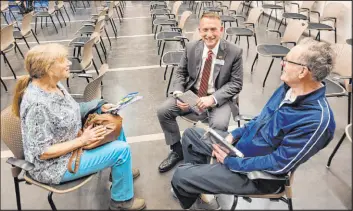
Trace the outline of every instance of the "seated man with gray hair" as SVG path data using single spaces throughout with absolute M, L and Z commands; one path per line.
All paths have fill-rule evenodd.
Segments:
M 236 195 L 247 194 L 269 194 L 281 190 L 284 184 L 282 181 L 256 180 L 249 180 L 246 174 L 252 171 L 264 171 L 271 174 L 283 175 L 295 169 L 326 146 L 334 138 L 335 123 L 333 114 L 325 96 L 326 86 L 322 81 L 332 70 L 335 56 L 330 44 L 315 41 L 311 38 L 305 38 L 297 46 L 293 47 L 281 63 L 284 69 L 280 79 L 284 82 L 274 93 L 262 110 L 260 114 L 242 127 L 236 129 L 226 136 L 226 140 L 231 143 L 244 154 L 243 158 L 230 156 L 218 146 L 211 143 L 209 139 L 203 137 L 205 130 L 197 128 L 190 128 L 185 131 L 182 138 L 183 151 L 185 163 L 176 169 L 171 183 L 175 195 L 184 209 L 192 208 L 215 209 L 221 208 L 215 199 L 207 205 L 201 200 L 200 193 L 217 194 L 232 194 Z M 208 164 L 208 160 L 213 155 L 218 160 L 213 164 Z

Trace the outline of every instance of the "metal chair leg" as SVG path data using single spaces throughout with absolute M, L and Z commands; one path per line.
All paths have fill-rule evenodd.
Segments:
M 175 66 L 174 68 L 174 65 L 171 71 L 170 76 L 168 83 L 167 89 L 166 92 L 166 97 L 168 97 L 168 93 L 170 86 L 173 74 Z
M 64 23 L 66 27 L 66 23 L 61 11 L 61 9 L 58 10 L 58 11 L 64 22 Z
M 7 59 L 7 56 L 6 58 L 5 53 L 1 52 L 1 53 L 4 57 L 5 63 L 7 63 L 15 79 L 17 79 L 16 75 L 12 67 Z
M 234 198 L 232 206 L 230 210 L 235 210 L 236 206 L 237 206 L 238 198 L 237 196 L 234 196 Z
M 30 47 L 27 41 L 26 40 L 26 39 L 23 35 L 22 37 L 26 44 L 28 48 L 29 50 L 30 48 Z
M 16 42 L 15 40 L 14 44 L 15 42 L 15 46 L 19 51 L 22 57 L 24 58 L 24 56 L 17 43 Z
M 329 168 L 331 164 L 331 162 L 337 151 L 340 146 L 344 140 L 346 136 L 346 133 L 344 133 L 339 141 L 331 154 L 327 163 L 326 167 Z
M 58 31 L 55 24 L 53 20 L 53 17 L 51 15 L 50 18 L 52 22 L 57 33 L 58 33 Z M 60 21 L 58 22 L 60 23 Z M 60 25 L 61 25 L 62 24 L 60 24 Z
M 56 211 L 57 210 L 55 205 L 52 199 L 53 192 L 49 192 L 48 195 L 48 201 L 50 205 L 52 210 Z
M 164 76 L 164 82 L 166 79 L 166 74 L 168 69 L 168 65 L 167 64 L 165 69 Z
M 40 44 L 35 34 L 31 28 L 31 31 L 34 37 L 38 44 Z
M 94 46 L 95 48 L 101 63 L 102 65 L 103 63 L 103 61 L 101 57 L 98 49 L 95 43 Z
M 0 78 L 1 82 L 4 87 L 6 92 L 8 92 L 7 86 L 6 85 L 2 79 L 3 78 Z
M 18 177 L 14 177 L 14 182 L 16 197 L 17 209 L 20 210 L 21 210 L 21 203 L 20 192 L 19 185 L 19 181 Z
M 4 12 L 0 12 L 2 13 L 6 23 L 9 25 L 9 23 L 6 17 L 6 14 Z
M 110 46 L 111 48 L 111 42 L 109 36 L 105 27 L 104 26 L 104 30 L 108 39 Z
M 288 209 L 291 211 L 293 210 L 292 199 L 291 198 L 287 198 L 288 204 L 287 202 L 288 206 Z
M 166 41 L 164 41 L 162 51 L 160 55 L 160 65 L 161 67 L 161 62 L 163 55 L 165 47 Z
M 68 18 L 69 22 L 71 21 L 65 6 L 63 6 L 65 12 Z
M 271 68 L 274 60 L 274 58 L 272 58 L 270 65 L 266 74 L 265 78 L 263 82 L 263 86 L 264 88 L 265 84 L 266 81 Z
M 251 74 L 253 72 L 253 68 L 255 63 L 258 58 L 258 53 L 257 53 L 254 60 L 252 64 L 251 70 Z

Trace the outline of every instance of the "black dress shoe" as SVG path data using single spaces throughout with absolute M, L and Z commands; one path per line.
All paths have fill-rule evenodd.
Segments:
M 172 151 L 165 160 L 163 160 L 161 164 L 159 166 L 159 172 L 163 173 L 168 171 L 174 167 L 179 161 L 183 160 L 183 156 L 181 156 L 177 153 Z

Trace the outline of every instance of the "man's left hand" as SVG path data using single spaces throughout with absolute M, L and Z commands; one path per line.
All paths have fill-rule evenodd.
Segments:
M 107 112 L 107 111 L 115 106 L 114 104 L 104 104 L 101 108 L 102 112 L 105 112 L 103 113 Z
M 197 106 L 202 109 L 205 109 L 210 107 L 215 104 L 214 98 L 212 96 L 208 96 L 206 97 L 202 97 L 198 99 L 196 106 Z
M 222 150 L 219 146 L 220 145 L 215 144 L 211 145 L 213 146 L 213 150 L 212 154 L 216 157 L 217 161 L 223 164 L 224 164 L 224 159 L 227 157 L 228 153 Z

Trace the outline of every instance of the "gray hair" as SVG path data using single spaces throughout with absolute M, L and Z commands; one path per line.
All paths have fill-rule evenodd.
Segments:
M 335 51 L 331 48 L 331 44 L 325 42 L 321 42 L 317 41 L 312 38 L 305 38 L 298 43 L 303 50 L 301 56 L 299 57 L 300 61 L 308 67 L 312 74 L 314 80 L 319 82 L 326 78 L 329 75 L 333 68 L 336 56 Z

